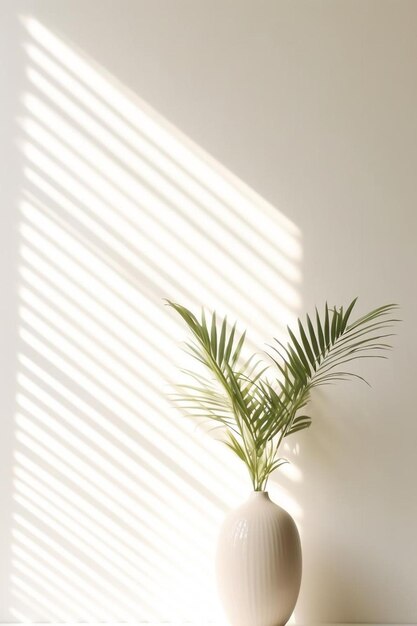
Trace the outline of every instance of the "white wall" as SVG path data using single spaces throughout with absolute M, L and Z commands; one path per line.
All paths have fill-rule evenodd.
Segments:
M 403 321 L 391 359 L 362 367 L 373 389 L 351 384 L 315 394 L 313 428 L 294 439 L 286 452 L 294 462 L 294 471 L 275 475 L 269 488 L 274 498 L 289 508 L 300 526 L 304 553 L 304 575 L 296 622 L 417 622 L 417 502 L 415 491 L 417 426 L 413 390 L 416 300 L 415 283 L 417 123 L 416 36 L 417 5 L 413 0 L 217 1 L 3 0 L 1 7 L 2 92 L 0 120 L 4 179 L 1 192 L 2 322 L 0 620 L 213 620 L 218 615 L 212 572 L 212 554 L 218 525 L 228 507 L 239 503 L 249 488 L 245 472 L 219 445 L 179 416 L 166 400 L 166 381 L 175 379 L 183 330 L 161 301 L 170 296 L 197 308 L 201 303 L 240 319 L 259 348 L 298 314 L 324 302 L 342 304 L 358 294 L 360 311 L 390 301 L 399 302 Z

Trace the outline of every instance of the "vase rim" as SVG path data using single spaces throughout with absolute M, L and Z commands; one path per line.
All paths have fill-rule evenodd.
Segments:
M 250 493 L 250 498 L 260 498 L 269 499 L 269 495 L 268 491 L 259 490 L 257 491 L 255 490 Z

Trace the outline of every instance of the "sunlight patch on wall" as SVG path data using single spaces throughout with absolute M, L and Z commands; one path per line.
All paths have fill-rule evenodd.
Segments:
M 20 261 L 19 312 L 20 353 L 18 357 L 14 483 L 12 598 L 11 614 L 19 621 L 192 621 L 202 623 L 220 620 L 213 574 L 213 554 L 218 527 L 226 511 L 244 499 L 251 486 L 242 467 L 223 446 L 178 413 L 168 400 L 169 385 L 178 379 L 178 366 L 187 362 L 177 346 L 185 330 L 163 303 L 163 297 L 176 300 L 198 310 L 202 304 L 249 328 L 249 349 L 261 350 L 272 335 L 279 337 L 300 309 L 301 236 L 297 227 L 84 55 L 32 18 L 24 18 L 27 89 L 21 98 L 20 135 L 24 180 L 19 207 Z M 300 521 L 303 512 L 281 487 L 271 482 L 271 493 Z M 286 470 L 288 481 L 303 480 L 296 466 Z

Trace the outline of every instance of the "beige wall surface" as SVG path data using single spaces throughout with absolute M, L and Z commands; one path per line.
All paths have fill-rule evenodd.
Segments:
M 417 623 L 417 534 L 415 385 L 417 193 L 417 2 L 410 0 L 4 0 L 0 1 L 1 92 L 1 288 L 0 621 L 220 621 L 212 565 L 217 529 L 226 511 L 244 499 L 250 488 L 244 469 L 218 443 L 179 415 L 166 397 L 170 382 L 177 380 L 177 365 L 187 363 L 179 348 L 185 330 L 163 304 L 164 297 L 217 310 L 247 327 L 251 347 L 261 348 L 302 313 L 325 303 L 342 304 L 359 295 L 358 312 L 388 302 L 399 302 L 403 320 L 390 359 L 360 366 L 373 388 L 351 383 L 323 389 L 313 397 L 313 427 L 294 437 L 284 451 L 293 464 L 272 477 L 270 495 L 295 517 L 302 537 L 304 568 L 301 595 L 293 618 L 297 623 L 342 622 Z

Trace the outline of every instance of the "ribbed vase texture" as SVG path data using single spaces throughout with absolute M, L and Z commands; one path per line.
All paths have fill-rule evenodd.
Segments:
M 294 609 L 300 588 L 302 565 L 300 538 L 295 522 L 286 511 L 272 502 L 266 492 L 252 492 L 249 498 L 242 506 L 228 514 L 220 531 L 217 553 L 217 574 L 219 593 L 227 616 L 232 626 L 283 626 L 289 619 Z

